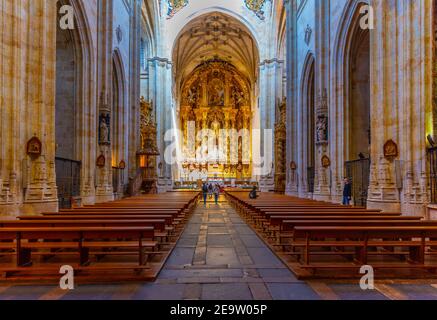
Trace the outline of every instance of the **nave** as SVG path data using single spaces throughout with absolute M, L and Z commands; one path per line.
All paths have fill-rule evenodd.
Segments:
M 213 299 L 222 300 L 308 300 L 367 299 L 378 300 L 437 299 L 437 281 L 427 280 L 376 281 L 375 290 L 362 291 L 357 280 L 330 281 L 320 280 L 299 281 L 294 275 L 242 219 L 223 197 L 218 206 L 211 202 L 204 206 L 200 202 L 187 224 L 177 244 L 157 279 L 153 283 L 139 282 L 115 284 L 77 285 L 73 291 L 61 290 L 58 286 L 46 285 L 0 285 L 0 300 L 26 299 L 31 300 L 133 300 L 209 300 Z

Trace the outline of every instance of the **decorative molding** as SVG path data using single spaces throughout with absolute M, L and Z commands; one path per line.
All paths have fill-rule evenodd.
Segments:
M 391 139 L 384 144 L 384 157 L 388 160 L 393 160 L 393 159 L 398 157 L 399 153 L 397 144 Z
M 327 168 L 331 166 L 331 161 L 329 157 L 325 155 L 324 155 L 321 160 L 321 163 L 323 168 Z
M 327 89 L 325 88 L 319 93 L 318 97 L 317 110 L 319 114 L 325 114 L 328 110 L 328 96 Z
M 40 139 L 35 136 L 31 138 L 27 143 L 26 151 L 29 156 L 39 157 L 42 153 L 42 144 L 40 140 Z
M 279 64 L 284 63 L 284 60 L 276 59 L 278 58 L 274 58 L 272 59 L 266 59 L 259 63 L 260 68 L 261 67 L 271 64 Z
M 97 158 L 96 163 L 97 167 L 105 167 L 106 161 L 106 159 L 104 155 L 103 154 L 101 155 Z

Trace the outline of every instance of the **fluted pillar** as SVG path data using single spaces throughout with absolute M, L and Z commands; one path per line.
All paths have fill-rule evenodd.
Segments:
M 286 133 L 287 137 L 286 152 L 286 194 L 297 195 L 299 186 L 299 177 L 296 170 L 292 170 L 291 165 L 292 162 L 297 163 L 298 157 L 297 140 L 298 136 L 297 132 L 298 124 L 297 120 L 298 108 L 298 92 L 299 88 L 298 79 L 297 25 L 297 0 L 285 0 L 284 3 L 286 8 L 287 18 L 286 26 L 287 60 L 287 85 L 288 83 L 286 94 L 287 98 L 286 105 Z
M 112 179 L 111 130 L 112 104 L 112 54 L 113 14 L 113 2 L 100 0 L 98 3 L 99 16 L 98 31 L 98 55 L 97 68 L 98 78 L 97 83 L 99 97 L 98 104 L 99 115 L 98 128 L 98 142 L 97 157 L 102 156 L 105 158 L 105 165 L 97 167 L 96 171 L 97 177 L 96 198 L 96 202 L 104 202 L 113 200 L 114 196 L 113 192 Z

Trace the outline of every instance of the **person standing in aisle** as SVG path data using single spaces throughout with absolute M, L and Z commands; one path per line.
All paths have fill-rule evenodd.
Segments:
M 208 191 L 208 187 L 206 183 L 203 183 L 202 189 L 204 204 L 206 207 L 207 199 Z
M 217 184 L 216 183 L 214 187 L 213 188 L 213 192 L 216 206 L 217 204 L 218 206 L 218 201 L 220 194 L 220 186 Z

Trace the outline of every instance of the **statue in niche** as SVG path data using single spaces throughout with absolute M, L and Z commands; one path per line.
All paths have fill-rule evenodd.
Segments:
M 199 99 L 198 88 L 199 87 L 194 86 L 190 88 L 186 94 L 186 104 L 195 107 Z
M 110 115 L 108 114 L 102 114 L 100 115 L 99 126 L 99 144 L 109 144 L 110 142 Z
M 328 139 L 328 130 L 327 124 L 328 126 L 327 119 L 328 121 L 327 117 L 323 116 L 322 116 L 318 118 L 316 126 L 317 138 L 317 142 L 322 143 L 322 142 L 326 142 Z
M 235 105 L 238 107 L 242 106 L 246 104 L 247 104 L 247 102 L 245 98 L 244 93 L 239 90 L 236 88 L 234 88 L 234 97 Z

